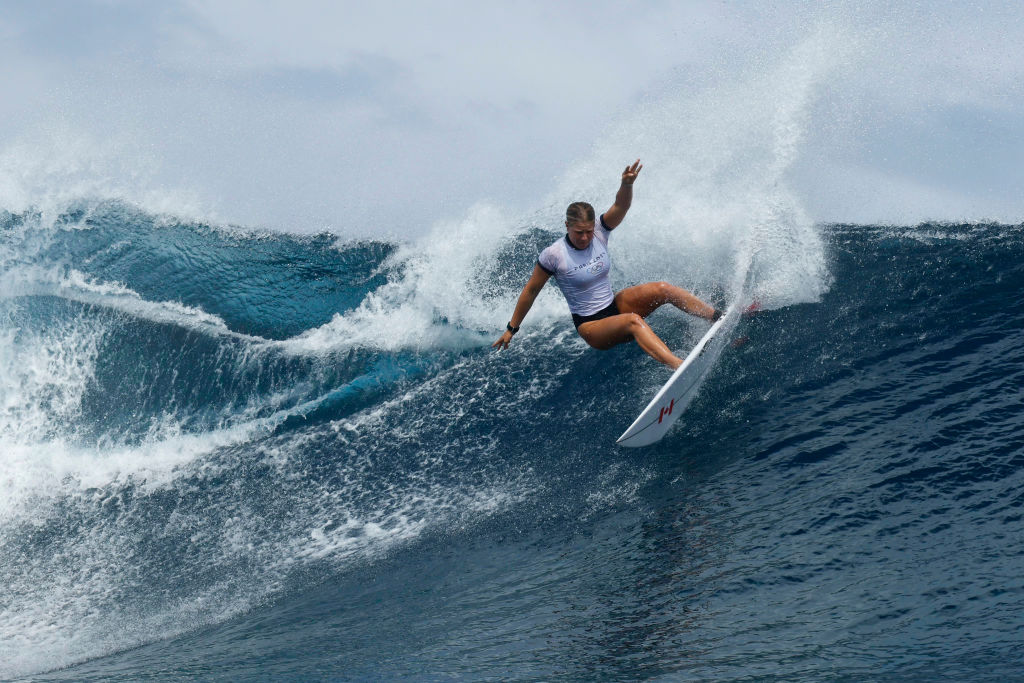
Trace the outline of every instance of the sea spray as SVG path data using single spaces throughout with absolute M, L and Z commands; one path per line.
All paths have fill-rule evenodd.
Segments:
M 738 81 L 707 85 L 696 91 L 665 86 L 634 112 L 629 112 L 596 143 L 593 154 L 565 172 L 556 195 L 588 199 L 601 210 L 611 203 L 616 185 L 616 171 L 633 158 L 640 157 L 645 164 L 635 188 L 633 206 L 623 227 L 613 234 L 615 265 L 620 286 L 664 278 L 723 301 L 751 268 L 751 295 L 768 307 L 817 300 L 828 285 L 826 257 L 819 232 L 788 183 L 788 172 L 799 157 L 808 114 L 817 94 L 844 53 L 839 32 L 826 24 L 793 48 L 770 68 L 749 71 Z

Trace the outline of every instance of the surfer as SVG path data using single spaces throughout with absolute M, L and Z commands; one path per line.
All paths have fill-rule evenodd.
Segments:
M 608 277 L 610 266 L 607 245 L 610 232 L 621 224 L 632 203 L 632 187 L 642 167 L 638 159 L 623 171 L 619 188 L 612 206 L 596 220 L 593 207 L 587 202 L 573 202 L 567 209 L 565 222 L 567 233 L 541 252 L 530 277 L 520 295 L 506 330 L 491 348 L 507 348 L 544 285 L 552 275 L 566 299 L 578 333 L 591 347 L 602 350 L 633 340 L 653 358 L 674 369 L 683 363 L 643 320 L 660 306 L 669 303 L 687 313 L 713 321 L 721 317 L 721 313 L 686 290 L 666 282 L 652 282 L 626 288 L 616 293 L 611 288 Z

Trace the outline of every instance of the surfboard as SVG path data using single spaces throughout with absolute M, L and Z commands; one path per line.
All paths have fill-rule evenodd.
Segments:
M 617 443 L 629 447 L 645 446 L 656 442 L 664 436 L 697 394 L 703 378 L 711 368 L 724 348 L 727 336 L 723 331 L 732 329 L 734 322 L 740 317 L 740 307 L 738 299 L 730 306 L 722 317 L 714 323 L 629 428 L 617 439 Z

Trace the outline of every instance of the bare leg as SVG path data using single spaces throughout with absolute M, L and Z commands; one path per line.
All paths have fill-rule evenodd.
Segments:
M 714 316 L 715 308 L 703 302 L 688 291 L 666 282 L 653 282 L 626 288 L 617 293 L 615 297 L 615 302 L 620 312 L 625 313 L 636 313 L 642 317 L 646 317 L 663 304 L 670 303 L 679 309 L 687 313 L 710 320 Z
M 580 336 L 592 347 L 603 350 L 634 339 L 642 349 L 656 360 L 674 369 L 683 363 L 653 331 L 638 313 L 623 313 L 618 315 L 581 324 L 578 329 Z

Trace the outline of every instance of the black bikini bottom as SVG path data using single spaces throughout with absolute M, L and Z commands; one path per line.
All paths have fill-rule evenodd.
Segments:
M 620 314 L 620 313 L 614 301 L 610 305 L 593 314 L 584 316 L 572 314 L 573 322 L 577 330 L 582 323 L 599 320 Z

